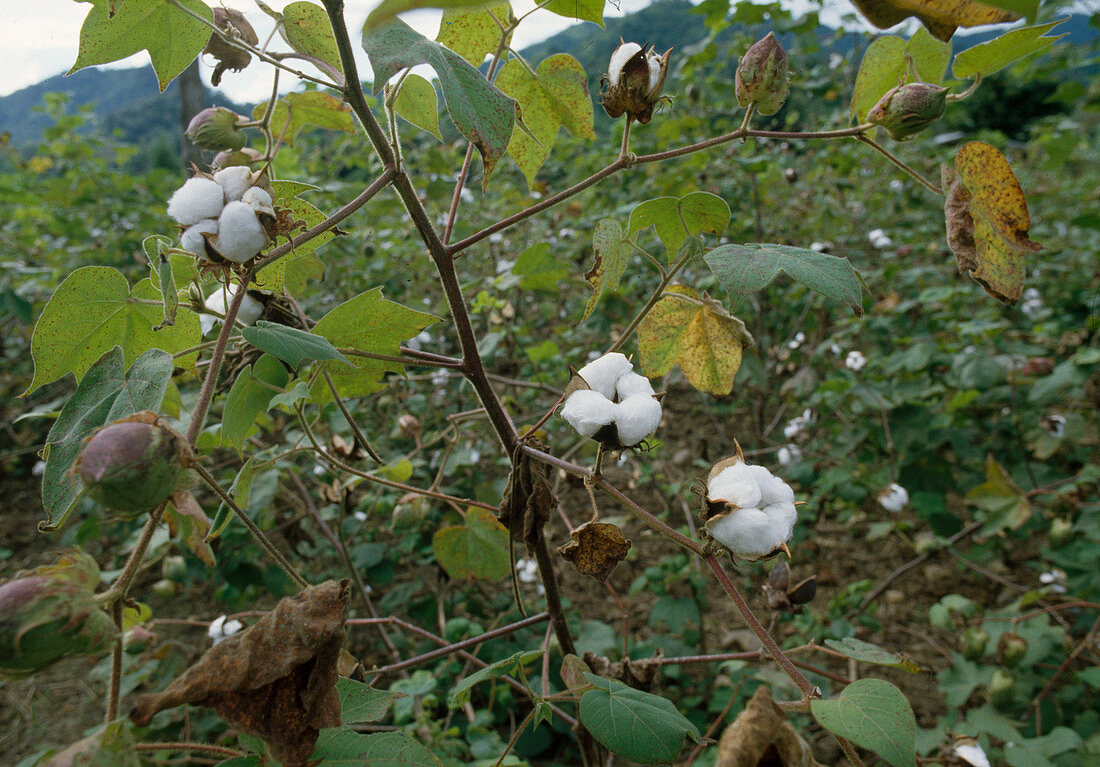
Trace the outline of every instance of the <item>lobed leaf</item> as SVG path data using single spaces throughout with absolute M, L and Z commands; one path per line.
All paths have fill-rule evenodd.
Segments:
M 916 729 L 915 718 L 909 703 L 898 688 L 886 681 L 871 678 L 858 680 L 846 687 L 836 700 L 810 700 L 811 711 L 818 723 L 832 732 L 876 753 L 894 767 L 916 767 L 915 749 Z
M 323 7 L 310 2 L 299 1 L 290 3 L 283 8 L 282 15 L 282 33 L 287 42 L 296 52 L 329 65 L 323 68 L 338 76 L 342 83 L 343 75 L 339 52 L 328 16 Z
M 729 206 L 721 197 L 699 190 L 680 197 L 661 197 L 645 201 L 637 205 L 631 212 L 626 235 L 629 236 L 652 225 L 666 250 L 670 261 L 687 238 L 705 233 L 719 236 L 728 224 L 730 216 Z
M 640 365 L 643 374 L 651 378 L 662 376 L 678 363 L 691 384 L 698 390 L 718 396 L 731 393 L 735 374 L 740 366 L 743 346 L 751 345 L 752 339 L 742 321 L 730 315 L 719 303 L 708 298 L 701 298 L 687 286 L 673 285 L 666 290 L 666 294 L 653 308 L 638 327 Z
M 363 29 L 362 43 L 375 74 L 374 92 L 378 93 L 389 79 L 403 69 L 426 63 L 434 69 L 439 79 L 449 115 L 460 133 L 475 145 L 484 161 L 483 188 L 487 184 L 493 168 L 506 151 L 516 118 L 516 102 L 487 81 L 485 77 L 458 54 L 418 33 L 398 18 L 374 30 Z
M 472 506 L 465 514 L 464 524 L 442 527 L 433 535 L 432 544 L 436 559 L 451 578 L 456 579 L 472 578 L 499 581 L 507 577 L 511 571 L 509 556 L 508 530 L 487 510 Z
M 965 79 L 973 78 L 977 76 L 986 77 L 995 73 L 1014 61 L 1040 51 L 1060 40 L 1068 33 L 1052 37 L 1044 36 L 1048 32 L 1068 19 L 1062 19 L 1044 24 L 1013 30 L 986 42 L 979 44 L 959 53 L 955 58 L 952 69 L 953 74 L 956 78 Z
M 888 90 L 900 84 L 904 76 L 906 65 L 905 53 L 906 43 L 899 37 L 887 35 L 876 38 L 868 47 L 861 61 L 854 86 L 850 109 L 860 123 L 864 122 L 869 111 Z
M 176 7 L 173 0 L 127 0 L 123 3 L 115 0 L 92 0 L 92 6 L 81 27 L 77 58 L 67 75 L 86 67 L 121 60 L 143 50 L 147 50 L 161 91 L 197 57 L 210 38 L 211 29 L 199 19 Z M 179 4 L 202 18 L 212 22 L 213 16 L 209 7 L 199 0 L 179 0 Z
M 583 677 L 595 687 L 582 694 L 580 705 L 580 720 L 600 743 L 618 756 L 643 764 L 671 764 L 680 754 L 686 737 L 698 742 L 702 739 L 697 728 L 676 709 L 672 702 L 662 697 L 635 689 L 615 680 L 603 678 L 587 672 Z
M 736 296 L 744 296 L 763 289 L 781 272 L 829 298 L 851 306 L 856 316 L 862 316 L 862 295 L 858 274 L 847 259 L 787 245 L 750 243 L 743 245 L 734 244 L 719 246 L 705 255 L 704 259 L 722 285 Z

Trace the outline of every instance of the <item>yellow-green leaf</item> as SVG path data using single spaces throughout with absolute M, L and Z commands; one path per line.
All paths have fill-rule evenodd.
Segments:
M 1018 529 L 1032 517 L 1032 507 L 1027 497 L 1004 468 L 989 455 L 986 464 L 986 481 L 968 491 L 965 497 L 966 501 L 989 514 L 982 529 L 982 534 L 989 535 L 1007 527 Z
M 1046 37 L 1045 33 L 1068 19 L 1062 19 L 1050 23 L 1014 30 L 963 51 L 956 56 L 952 69 L 954 76 L 961 79 L 973 78 L 978 75 L 988 77 L 1014 61 L 1042 50 L 1066 36 L 1066 33 L 1055 37 Z
M 948 244 L 956 256 L 960 271 L 973 277 L 993 296 L 1003 302 L 1013 304 L 1020 298 L 1024 282 L 1026 253 L 1040 250 L 1041 246 L 1029 239 L 1030 218 L 1025 196 L 1006 158 L 994 146 L 975 141 L 966 143 L 956 154 L 954 170 L 946 165 L 941 167 L 943 184 L 946 194 L 945 211 Z
M 590 21 L 604 28 L 603 15 L 604 0 L 552 0 L 543 7 L 553 13 L 568 18 L 573 18 L 583 21 Z
M 853 90 L 851 110 L 859 122 L 864 122 L 869 111 L 885 92 L 899 84 L 904 75 L 906 66 L 905 53 L 906 42 L 899 37 L 887 35 L 875 39 L 867 49 L 862 59 Z
M 299 53 L 329 65 L 328 69 L 331 73 L 339 75 L 342 83 L 342 68 L 338 49 L 330 22 L 324 8 L 313 3 L 300 1 L 288 4 L 283 10 L 283 35 L 289 45 Z
M 919 27 L 906 44 L 906 53 L 911 57 L 917 76 L 920 81 L 936 84 L 942 84 L 945 72 L 951 56 L 951 45 L 934 38 L 924 27 Z
M 743 347 L 752 344 L 752 338 L 742 321 L 730 315 L 718 302 L 698 295 L 686 286 L 672 285 L 644 319 L 638 329 L 641 372 L 651 378 L 663 375 L 675 364 L 679 364 L 691 384 L 701 391 L 718 396 L 728 394 L 732 389 L 734 377 L 740 365 Z
M 121 347 L 126 369 L 145 351 L 156 348 L 173 353 L 198 345 L 200 338 L 199 317 L 192 312 L 182 312 L 174 325 L 154 331 L 163 318 L 163 304 L 158 290 L 149 279 L 143 279 L 131 289 L 125 277 L 115 269 L 101 266 L 89 266 L 76 270 L 57 288 L 36 324 L 31 345 L 31 353 L 35 367 L 33 379 L 25 394 L 70 372 L 79 380 L 92 365 L 116 345 Z M 195 363 L 197 352 L 176 360 L 176 365 L 188 367 Z
M 410 123 L 428 132 L 441 141 L 442 137 L 438 125 L 438 102 L 435 88 L 424 78 L 415 74 L 409 74 L 404 79 L 394 103 L 394 108 L 397 114 Z
M 482 63 L 487 55 L 495 51 L 501 39 L 501 24 L 507 25 L 512 17 L 510 3 L 497 0 L 482 7 L 470 8 L 464 7 L 446 8 L 443 12 L 436 41 L 446 46 L 476 67 Z M 509 33 L 508 43 L 512 40 Z
M 730 209 L 723 199 L 707 192 L 693 192 L 681 197 L 661 197 L 642 202 L 631 211 L 627 232 L 628 236 L 649 226 L 653 226 L 667 253 L 670 260 L 687 238 L 705 233 L 719 235 L 727 227 L 730 216 Z
M 398 14 L 423 8 L 437 8 L 444 9 L 476 7 L 482 5 L 486 0 L 382 0 L 368 16 L 363 28 L 364 32 L 373 31 L 385 25 L 394 19 Z
M 270 122 L 270 128 L 276 138 L 281 136 L 284 143 L 292 145 L 301 129 L 306 126 L 311 126 L 354 133 L 355 127 L 350 108 L 336 97 L 319 91 L 288 93 L 276 103 Z M 265 103 L 256 106 L 253 113 L 254 119 L 261 119 L 265 110 Z
M 211 29 L 200 20 L 177 7 L 169 0 L 127 0 L 123 3 L 112 0 L 93 0 L 92 6 L 81 27 L 78 56 L 68 74 L 86 67 L 120 60 L 147 49 L 161 91 L 195 59 L 210 38 Z M 202 18 L 212 22 L 212 13 L 209 7 L 199 0 L 180 0 L 180 5 Z
M 620 225 L 614 219 L 606 218 L 598 222 L 593 234 L 593 248 L 595 259 L 592 269 L 584 275 L 593 289 L 593 293 L 588 302 L 582 319 L 588 319 L 603 294 L 616 290 L 626 266 L 633 247 L 632 241 L 624 236 Z
M 436 559 L 451 578 L 457 579 L 474 578 L 498 581 L 507 577 L 510 571 L 508 547 L 509 543 L 508 531 L 488 510 L 472 507 L 467 510 L 464 525 L 443 527 L 434 534 L 432 544 Z

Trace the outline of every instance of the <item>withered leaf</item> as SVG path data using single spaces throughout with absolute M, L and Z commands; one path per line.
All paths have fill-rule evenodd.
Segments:
M 959 269 L 979 282 L 992 296 L 1005 303 L 1014 304 L 1020 297 L 1024 281 L 1026 253 L 1040 250 L 1041 246 L 1029 239 L 1030 219 L 1025 196 L 1008 162 L 996 148 L 986 143 L 974 141 L 966 143 L 956 154 L 954 169 L 945 165 L 940 168 L 946 196 L 945 211 L 948 244 L 956 256 Z
M 768 686 L 760 686 L 747 706 L 725 730 L 720 739 L 716 767 L 760 767 L 775 765 L 786 767 L 823 767 L 814 759 L 808 744 L 789 723 L 786 716 L 773 700 Z
M 273 610 L 249 628 L 216 644 L 161 693 L 141 697 L 129 716 L 136 725 L 146 726 L 157 712 L 186 703 L 202 705 L 213 709 L 224 719 L 244 732 L 265 739 L 278 760 L 292 767 L 305 764 L 314 747 L 320 728 L 340 726 L 340 700 L 336 689 L 337 665 L 345 638 L 344 627 L 350 595 L 350 580 L 315 585 L 292 597 L 282 599 Z
M 605 581 L 617 564 L 625 558 L 631 546 L 631 542 L 625 539 L 620 528 L 613 524 L 590 521 L 574 529 L 570 535 L 572 540 L 559 548 L 559 554 L 573 565 L 579 573 L 591 576 L 601 582 Z
M 540 538 L 542 528 L 548 520 L 556 501 L 550 480 L 548 464 L 535 460 L 524 452 L 516 450 L 513 466 L 500 506 L 498 521 L 508 529 L 512 540 L 534 546 Z M 528 440 L 534 447 L 543 447 L 535 440 Z
M 867 20 L 880 29 L 886 29 L 911 16 L 918 18 L 935 38 L 947 42 L 959 26 L 971 27 L 1019 20 L 1019 15 L 970 0 L 853 0 L 853 4 Z
M 179 490 L 170 497 L 171 505 L 166 509 L 165 517 L 171 538 L 178 538 L 200 558 L 208 567 L 214 567 L 217 562 L 212 548 L 206 539 L 212 524 L 199 503 L 189 491 Z
M 568 689 L 573 689 L 586 686 L 588 683 L 584 676 L 585 673 L 593 673 L 593 670 L 582 660 L 576 654 L 566 654 L 562 661 L 560 672 L 563 681 Z
M 661 667 L 664 651 L 659 647 L 654 657 L 638 659 L 625 658 L 620 661 L 612 662 L 605 656 L 598 655 L 591 651 L 587 651 L 584 656 L 584 661 L 596 675 L 607 678 L 616 679 L 631 687 L 645 691 L 651 691 Z

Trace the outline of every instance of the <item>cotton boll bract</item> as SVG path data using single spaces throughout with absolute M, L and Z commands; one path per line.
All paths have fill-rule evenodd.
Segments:
M 238 263 L 243 263 L 256 256 L 268 242 L 268 235 L 251 206 L 241 201 L 227 203 L 218 220 L 219 233 L 213 247 L 226 259 Z
M 591 390 L 598 392 L 609 400 L 615 398 L 617 381 L 623 376 L 632 371 L 632 364 L 626 356 L 620 353 L 612 352 L 584 365 L 577 373 L 585 382 Z
M 661 420 L 662 412 L 660 404 L 652 395 L 641 393 L 629 397 L 618 404 L 618 411 L 614 420 L 617 428 L 619 440 L 624 446 L 633 446 L 652 434 L 657 428 Z
M 247 166 L 231 166 L 215 173 L 212 179 L 222 187 L 227 202 L 231 202 L 241 200 L 244 194 L 253 186 L 254 178 L 252 171 Z
M 191 226 L 203 220 L 218 217 L 225 203 L 225 196 L 221 186 L 211 179 L 203 176 L 196 176 L 189 179 L 169 198 L 167 210 L 169 216 L 183 226 Z
M 566 401 L 560 415 L 582 436 L 591 437 L 602 427 L 612 423 L 618 413 L 618 406 L 602 394 L 597 391 L 581 389 L 572 393 Z

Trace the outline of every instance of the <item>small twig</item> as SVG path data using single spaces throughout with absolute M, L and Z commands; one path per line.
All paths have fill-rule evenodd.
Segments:
M 884 147 L 864 134 L 861 133 L 855 136 L 856 140 L 871 147 L 880 153 L 894 164 L 935 194 L 943 196 L 946 192 L 926 179 L 916 170 L 901 160 Z
M 181 742 L 171 742 L 151 743 L 136 743 L 131 747 L 136 751 L 195 751 L 229 758 L 246 756 L 246 752 L 221 746 L 203 743 Z

